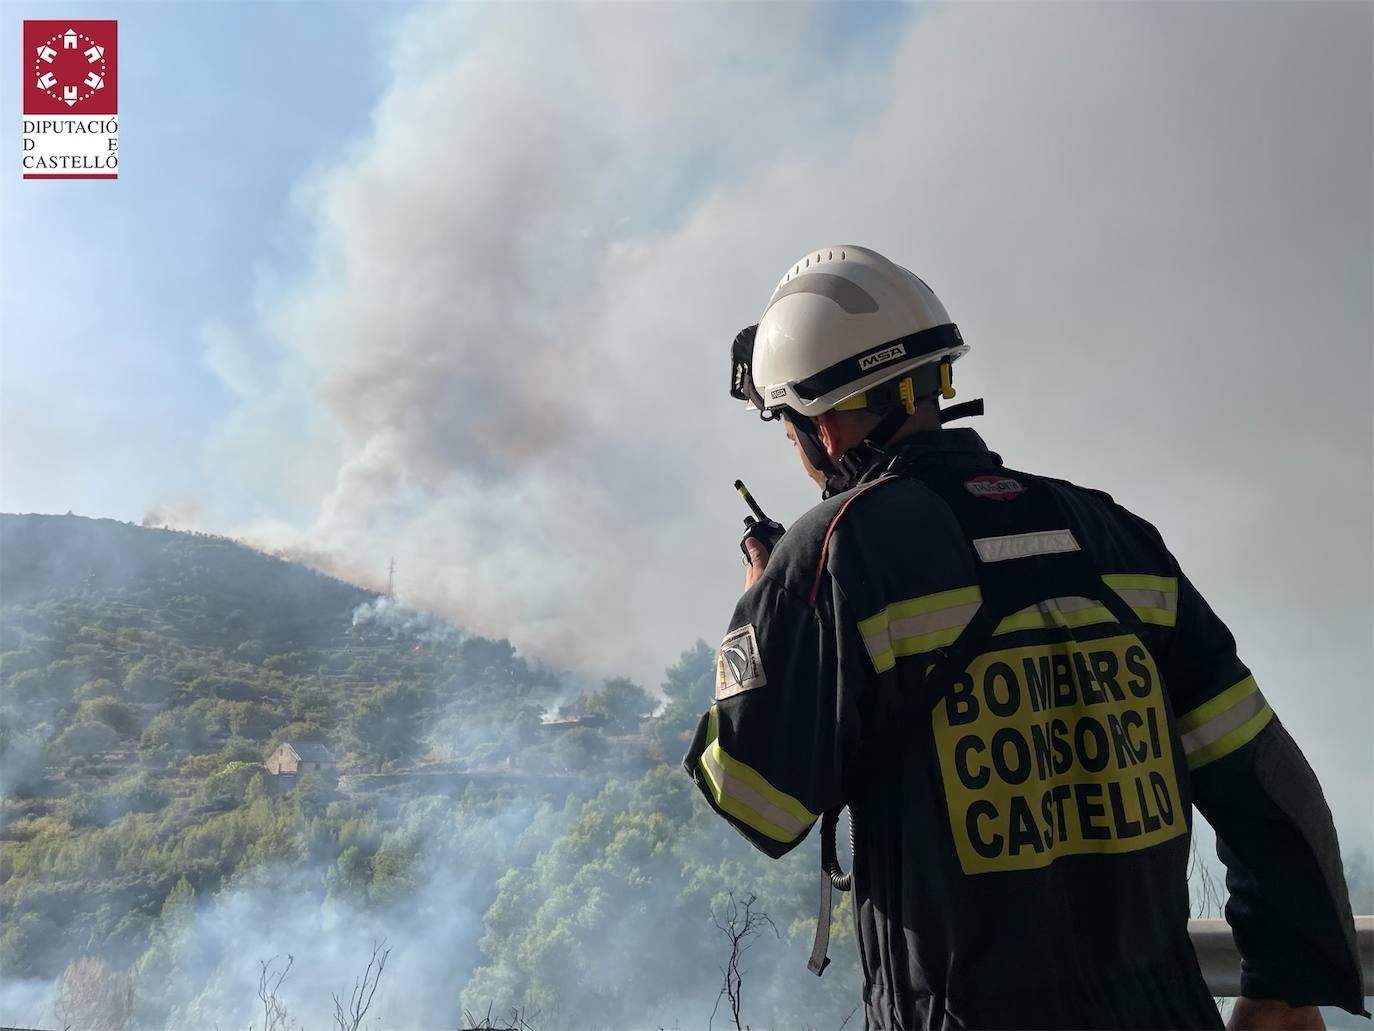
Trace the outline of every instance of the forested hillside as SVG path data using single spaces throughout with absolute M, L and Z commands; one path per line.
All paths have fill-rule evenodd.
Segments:
M 522 1019 L 538 1028 L 707 1023 L 721 986 L 731 896 L 772 917 L 750 951 L 743 1012 L 755 1021 L 839 1026 L 857 1001 L 853 948 L 837 942 L 836 967 L 821 985 L 803 969 L 814 899 L 814 843 L 780 865 L 765 862 L 701 806 L 676 766 L 695 718 L 710 699 L 714 654 L 699 642 L 667 671 L 659 699 L 623 678 L 594 685 L 523 659 L 509 643 L 476 637 L 380 596 L 219 538 L 74 517 L 0 516 L 0 779 L 0 1024 L 80 1022 L 90 1005 L 113 1027 L 266 1026 L 259 979 L 290 967 L 277 1001 L 310 1028 L 332 1025 L 331 993 L 346 994 L 379 943 L 391 950 L 370 1019 L 387 1028 L 454 1027 L 465 1009 L 482 1022 Z M 282 742 L 322 749 L 334 764 L 277 777 L 263 763 Z

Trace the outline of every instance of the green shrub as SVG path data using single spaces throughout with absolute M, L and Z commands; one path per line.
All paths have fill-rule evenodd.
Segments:
M 197 790 L 195 798 L 199 804 L 219 808 L 233 808 L 243 802 L 253 778 L 262 776 L 266 770 L 260 763 L 237 761 L 230 763 L 218 772 L 210 776 Z
M 141 770 L 117 780 L 99 793 L 99 802 L 115 816 L 129 812 L 149 813 L 159 811 L 167 804 L 167 796 L 157 778 Z
M 263 750 L 247 738 L 239 737 L 231 737 L 220 750 L 217 757 L 221 766 L 226 766 L 231 763 L 238 762 L 260 763 L 263 758 Z
M 56 816 L 72 827 L 88 827 L 97 824 L 98 805 L 91 794 L 79 791 L 58 801 L 54 807 Z
M 16 673 L 10 677 L 4 693 L 6 700 L 25 708 L 38 703 L 48 701 L 48 683 L 45 673 L 31 669 Z
M 112 696 L 119 690 L 108 678 L 96 678 L 88 680 L 81 685 L 77 692 L 77 698 L 84 700 L 89 700 Z
M 70 756 L 87 755 L 110 750 L 118 743 L 119 735 L 107 724 L 95 722 L 77 722 L 65 729 L 54 741 L 51 746 L 58 754 Z
M 150 657 L 146 657 L 130 667 L 124 679 L 123 686 L 126 693 L 136 700 L 153 704 L 162 704 L 171 696 L 173 685 L 170 679 L 164 675 L 160 662 Z
M 115 697 L 107 695 L 86 700 L 81 703 L 78 709 L 78 720 L 88 722 L 98 722 L 110 727 L 123 737 L 131 736 L 137 730 L 137 722 L 129 707 Z M 108 680 L 102 683 L 109 684 Z
M 198 754 L 187 757 L 180 765 L 179 772 L 182 777 L 195 778 L 204 778 L 222 769 L 224 765 L 217 754 Z
M 654 709 L 654 701 L 645 690 L 624 677 L 606 679 L 602 688 L 587 699 L 586 712 L 604 715 L 609 729 L 621 732 L 631 732 L 637 728 L 642 718 Z
M 194 705 L 190 707 L 171 709 L 158 715 L 147 725 L 141 737 L 139 746 L 141 750 L 152 752 L 168 752 L 175 754 L 203 751 L 211 742 L 211 735 L 202 711 L 197 711 Z
M 319 724 L 306 721 L 293 721 L 272 733 L 263 751 L 263 755 L 269 755 L 282 743 L 295 740 L 321 740 L 324 736 L 323 730 Z
M 553 744 L 551 750 L 555 765 L 569 772 L 580 773 L 590 768 L 594 763 L 605 755 L 606 749 L 604 737 L 592 729 L 581 727 L 575 727 L 571 729 L 560 731 Z

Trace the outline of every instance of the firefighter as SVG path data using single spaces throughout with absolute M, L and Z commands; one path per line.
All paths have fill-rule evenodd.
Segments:
M 813 250 L 786 272 L 758 323 L 734 341 L 732 394 L 783 426 L 824 497 L 769 549 L 749 538 L 747 582 L 719 651 L 714 698 L 683 764 L 713 809 L 768 856 L 782 857 L 822 821 L 822 905 L 811 969 L 824 970 L 832 887 L 852 890 L 868 1027 L 1221 1027 L 1190 942 L 1188 868 L 1194 804 L 1215 828 L 1229 892 L 1226 913 L 1242 956 L 1242 992 L 1231 1026 L 1322 1027 L 1317 1004 L 1362 1013 L 1363 991 L 1337 837 L 1317 779 L 1239 657 L 1231 634 L 1181 570 L 1154 527 L 1101 492 L 1006 467 L 973 430 L 941 424 L 982 410 L 980 401 L 941 409 L 953 395 L 953 364 L 968 348 L 935 294 L 915 274 L 860 246 Z M 833 849 L 835 816 L 849 806 L 853 867 L 844 874 Z

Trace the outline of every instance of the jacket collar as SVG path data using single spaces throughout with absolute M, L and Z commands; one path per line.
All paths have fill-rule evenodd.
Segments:
M 891 455 L 902 454 L 919 455 L 923 457 L 945 454 L 989 458 L 994 464 L 1001 464 L 1000 456 L 990 451 L 976 430 L 965 427 L 946 429 L 917 431 L 890 445 L 887 450 Z
M 990 451 L 976 430 L 962 427 L 914 432 L 886 448 L 884 457 L 871 465 L 860 478 L 861 483 L 886 473 L 899 459 L 904 463 L 943 463 L 994 467 L 1002 465 L 1000 455 Z

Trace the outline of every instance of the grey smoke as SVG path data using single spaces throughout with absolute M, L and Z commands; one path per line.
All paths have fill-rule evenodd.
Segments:
M 381 596 L 355 607 L 350 624 L 356 632 L 368 631 L 381 632 L 393 637 L 403 637 L 423 643 L 444 641 L 455 644 L 462 639 L 461 630 L 433 614 L 408 608 L 393 598 Z
M 782 269 L 811 246 L 853 240 L 892 254 L 932 284 L 974 348 L 955 377 L 962 393 L 987 395 L 991 414 L 978 427 L 1008 461 L 1103 488 L 1157 523 L 1200 588 L 1231 625 L 1268 698 L 1312 755 L 1342 824 L 1371 836 L 1362 787 L 1369 782 L 1371 568 L 1371 11 L 1364 5 L 987 5 L 916 9 L 885 32 L 886 48 L 832 42 L 825 9 L 801 5 L 421 8 L 395 34 L 392 84 L 376 106 L 373 131 L 301 192 L 318 229 L 312 265 L 255 324 L 212 332 L 216 368 L 258 369 L 211 451 L 229 492 L 263 497 L 265 516 L 236 530 L 267 547 L 308 547 L 331 572 L 376 580 L 385 555 L 395 554 L 413 604 L 579 669 L 647 678 L 685 641 L 722 632 L 738 587 L 736 475 L 743 475 L 769 512 L 788 523 L 814 499 L 779 437 L 724 398 L 724 351 L 736 328 L 756 318 Z

